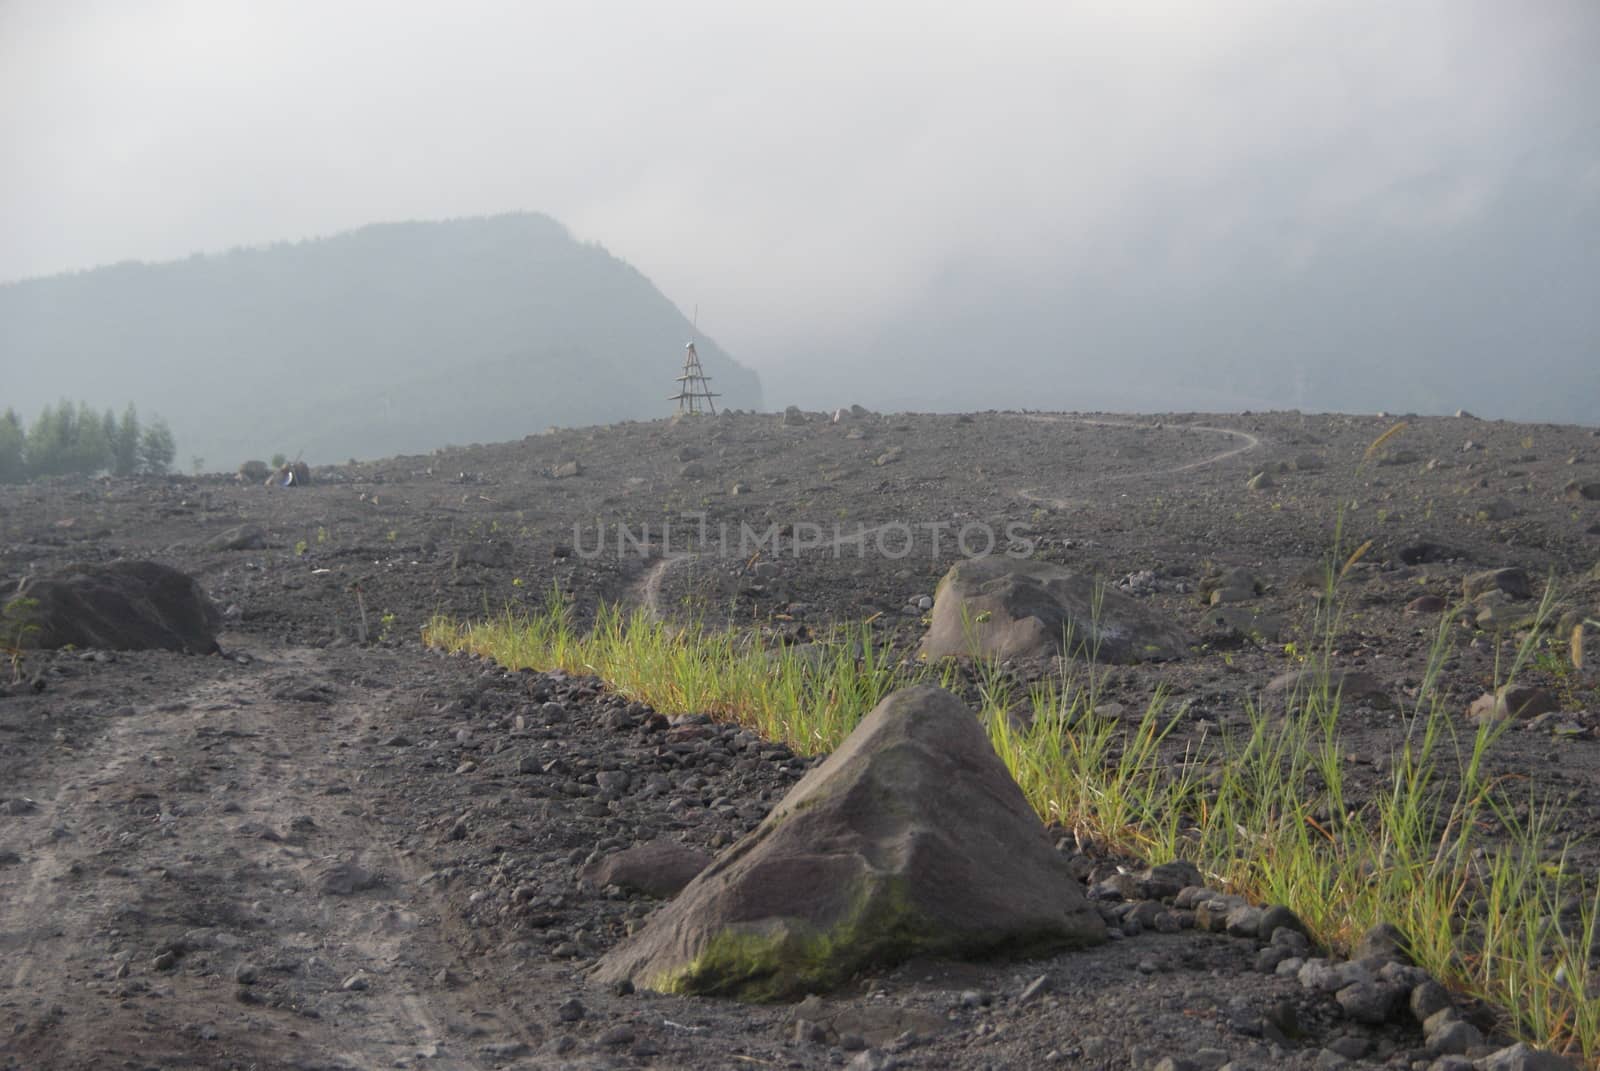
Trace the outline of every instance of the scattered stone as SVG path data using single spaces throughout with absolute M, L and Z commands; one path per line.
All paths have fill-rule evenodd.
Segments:
M 587 1011 L 581 1001 L 574 997 L 567 1000 L 558 1006 L 556 1014 L 559 1021 L 569 1023 L 580 1021 L 585 1018 Z
M 1412 962 L 1408 949 L 1409 943 L 1400 929 L 1389 922 L 1379 922 L 1368 928 L 1358 940 L 1351 954 L 1353 960 L 1375 960 L 1408 964 Z
M 1427 1045 L 1429 1052 L 1435 1055 L 1465 1055 L 1484 1043 L 1483 1034 L 1473 1024 L 1455 1018 L 1444 1023 L 1427 1037 Z
M 1276 486 L 1276 482 L 1268 472 L 1263 470 L 1250 477 L 1247 481 L 1246 488 L 1251 491 L 1260 491 L 1270 489 Z
M 1361 671 L 1334 669 L 1327 672 L 1326 683 L 1329 694 L 1338 696 L 1343 704 L 1366 703 L 1377 709 L 1391 709 L 1394 704 L 1386 688 L 1375 676 Z M 1311 667 L 1286 672 L 1275 678 L 1266 686 L 1265 692 L 1270 697 L 1286 698 L 1293 695 L 1304 696 L 1323 686 L 1323 673 Z
M 659 899 L 671 899 L 712 862 L 711 855 L 680 842 L 663 838 L 609 855 L 583 868 L 582 876 L 600 887 L 611 885 Z
M 1500 591 L 1512 599 L 1527 599 L 1531 597 L 1531 587 L 1525 570 L 1520 567 L 1508 567 L 1469 574 L 1463 581 L 1463 594 L 1466 599 L 1473 600 L 1490 591 Z
M 1391 1020 L 1402 1005 L 1405 995 L 1399 988 L 1385 983 L 1359 981 L 1336 990 L 1335 999 L 1347 1016 L 1357 1022 L 1369 1025 L 1381 1025 Z
M 1481 1071 L 1576 1071 L 1577 1065 L 1558 1055 L 1532 1048 L 1525 1043 L 1519 1043 L 1494 1052 L 1478 1061 L 1476 1067 Z
M 1567 484 L 1564 489 L 1564 493 L 1567 498 L 1573 500 L 1584 500 L 1593 501 L 1600 500 L 1600 482 L 1581 483 L 1576 480 Z
M 625 1023 L 621 1023 L 608 1028 L 601 1033 L 597 1039 L 599 1045 L 607 1047 L 615 1047 L 632 1044 L 636 1040 L 636 1035 L 631 1025 Z
M 865 967 L 921 955 L 954 956 L 1055 951 L 1104 941 L 1105 925 L 1089 904 L 970 709 L 942 689 L 922 685 L 897 692 L 880 703 L 829 758 L 810 772 L 742 843 L 724 853 L 629 939 L 602 958 L 593 977 L 604 984 L 628 977 L 640 988 L 764 1001 L 833 987 Z
M 1404 612 L 1409 615 L 1431 615 L 1441 613 L 1446 609 L 1448 605 L 1444 599 L 1435 595 L 1424 595 L 1416 598 L 1406 605 Z
M 260 526 L 253 524 L 244 524 L 226 530 L 213 537 L 207 544 L 210 549 L 224 551 L 256 550 L 267 547 L 267 534 Z
M 1420 1023 L 1425 1023 L 1432 1015 L 1452 1007 L 1452 1000 L 1447 990 L 1437 982 L 1430 979 L 1414 987 L 1409 998 L 1409 1005 L 1414 1018 Z
M 1183 888 L 1203 885 L 1203 878 L 1197 866 L 1185 860 L 1175 860 L 1150 867 L 1138 876 L 1143 895 L 1151 899 L 1164 900 L 1174 898 Z
M 956 563 L 941 581 L 936 592 L 931 624 L 920 649 L 925 657 L 967 656 L 976 652 L 1001 658 L 1071 656 L 1092 652 L 1100 664 L 1179 659 L 1186 655 L 1189 641 L 1183 630 L 1091 576 L 1050 562 L 1013 559 L 997 555 Z
M 806 425 L 810 421 L 798 406 L 792 405 L 786 407 L 780 420 L 780 425 L 785 427 L 800 426 Z
M 1480 724 L 1486 721 L 1502 721 L 1516 719 L 1530 719 L 1560 710 L 1560 703 L 1549 693 L 1540 687 L 1518 684 L 1507 684 L 1492 693 L 1486 693 L 1473 701 L 1468 711 L 1469 720 Z
M 318 884 L 319 891 L 324 895 L 337 896 L 347 896 L 379 887 L 383 882 L 383 878 L 367 870 L 352 860 L 347 860 L 333 864 L 325 870 Z
M 341 984 L 341 990 L 356 992 L 367 990 L 371 984 L 365 974 L 360 971 L 346 978 Z
M 1018 995 L 1017 1001 L 1018 1005 L 1026 1005 L 1049 990 L 1052 981 L 1048 974 L 1041 974 L 1030 981 Z
M 558 479 L 565 479 L 579 477 L 583 472 L 583 467 L 577 460 L 573 459 L 558 463 L 551 471 L 551 477 Z

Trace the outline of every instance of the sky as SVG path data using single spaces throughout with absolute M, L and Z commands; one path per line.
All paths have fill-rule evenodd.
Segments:
M 1087 296 L 1111 279 L 1130 302 L 1141 287 L 1180 292 L 1311 272 L 1358 232 L 1388 251 L 1506 223 L 1507 190 L 1523 188 L 1589 222 L 1600 204 L 1600 4 L 1592 0 L 993 2 L 965 5 L 817 0 L 802 5 L 686 0 L 675 3 L 302 0 L 0 0 L 0 280 L 329 234 L 380 221 L 539 210 L 635 265 L 740 360 L 794 389 L 807 354 L 891 348 L 926 310 L 1034 282 L 1040 303 L 1064 288 Z M 1011 304 L 1007 324 L 1035 306 Z

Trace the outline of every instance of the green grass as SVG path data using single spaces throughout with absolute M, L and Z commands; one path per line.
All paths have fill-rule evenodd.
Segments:
M 1328 685 L 1338 618 L 1333 588 L 1366 547 L 1330 573 L 1317 649 L 1304 653 L 1311 681 L 1271 711 L 1248 706 L 1234 731 L 1218 731 L 1178 749 L 1173 733 L 1179 716 L 1158 693 L 1138 717 L 1113 722 L 1097 715 L 1098 674 L 1091 662 L 1053 679 L 1025 685 L 992 662 L 974 661 L 981 713 L 993 744 L 1039 815 L 1107 848 L 1157 862 L 1183 857 L 1198 864 L 1214 885 L 1294 909 L 1320 941 L 1340 948 L 1377 921 L 1392 922 L 1409 936 L 1415 961 L 1454 987 L 1506 1009 L 1509 1029 L 1531 1041 L 1593 1061 L 1600 1055 L 1600 1009 L 1589 951 L 1599 934 L 1600 901 L 1566 856 L 1557 801 L 1540 793 L 1534 780 L 1493 776 L 1485 761 L 1504 727 L 1464 728 L 1438 686 L 1450 625 L 1444 618 L 1400 747 L 1385 759 L 1380 784 L 1358 803 L 1346 784 L 1350 758 L 1340 745 L 1341 697 Z M 669 624 L 644 613 L 604 608 L 591 628 L 579 630 L 558 594 L 541 611 L 469 624 L 440 616 L 423 631 L 430 646 L 488 656 L 506 666 L 597 675 L 617 691 L 666 712 L 697 712 L 736 721 L 807 754 L 832 750 L 881 698 L 910 682 L 953 683 L 955 668 L 897 660 L 875 644 L 869 628 L 844 629 L 806 649 L 769 645 L 733 630 Z M 1512 674 L 1531 656 L 1532 635 L 1513 659 Z

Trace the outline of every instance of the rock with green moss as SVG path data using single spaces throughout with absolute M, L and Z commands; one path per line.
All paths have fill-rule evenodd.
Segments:
M 1129 663 L 1178 659 L 1187 655 L 1190 639 L 1184 630 L 1088 574 L 1053 563 L 994 555 L 956 563 L 939 583 L 929 629 L 920 648 L 927 658 L 980 654 L 1002 658 L 1048 658 L 1058 654 L 1092 658 L 1101 663 Z
M 601 959 L 595 978 L 670 993 L 725 996 L 748 1001 L 778 1000 L 833 988 L 863 969 L 919 956 L 968 957 L 1046 954 L 1105 941 L 1106 932 L 971 710 L 942 689 L 922 686 L 895 693 L 880 704 L 829 759 L 806 776 L 755 831 L 726 851 L 632 938 Z

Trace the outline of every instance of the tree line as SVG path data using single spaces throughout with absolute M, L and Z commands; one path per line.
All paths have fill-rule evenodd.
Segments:
M 131 402 L 119 417 L 110 408 L 99 414 L 81 401 L 76 406 L 64 399 L 55 406 L 47 406 L 32 423 L 25 426 L 20 416 L 10 407 L 0 417 L 0 483 L 19 483 L 36 478 L 71 474 L 160 475 L 169 471 L 175 454 L 175 441 L 169 426 L 159 418 L 143 426 Z

